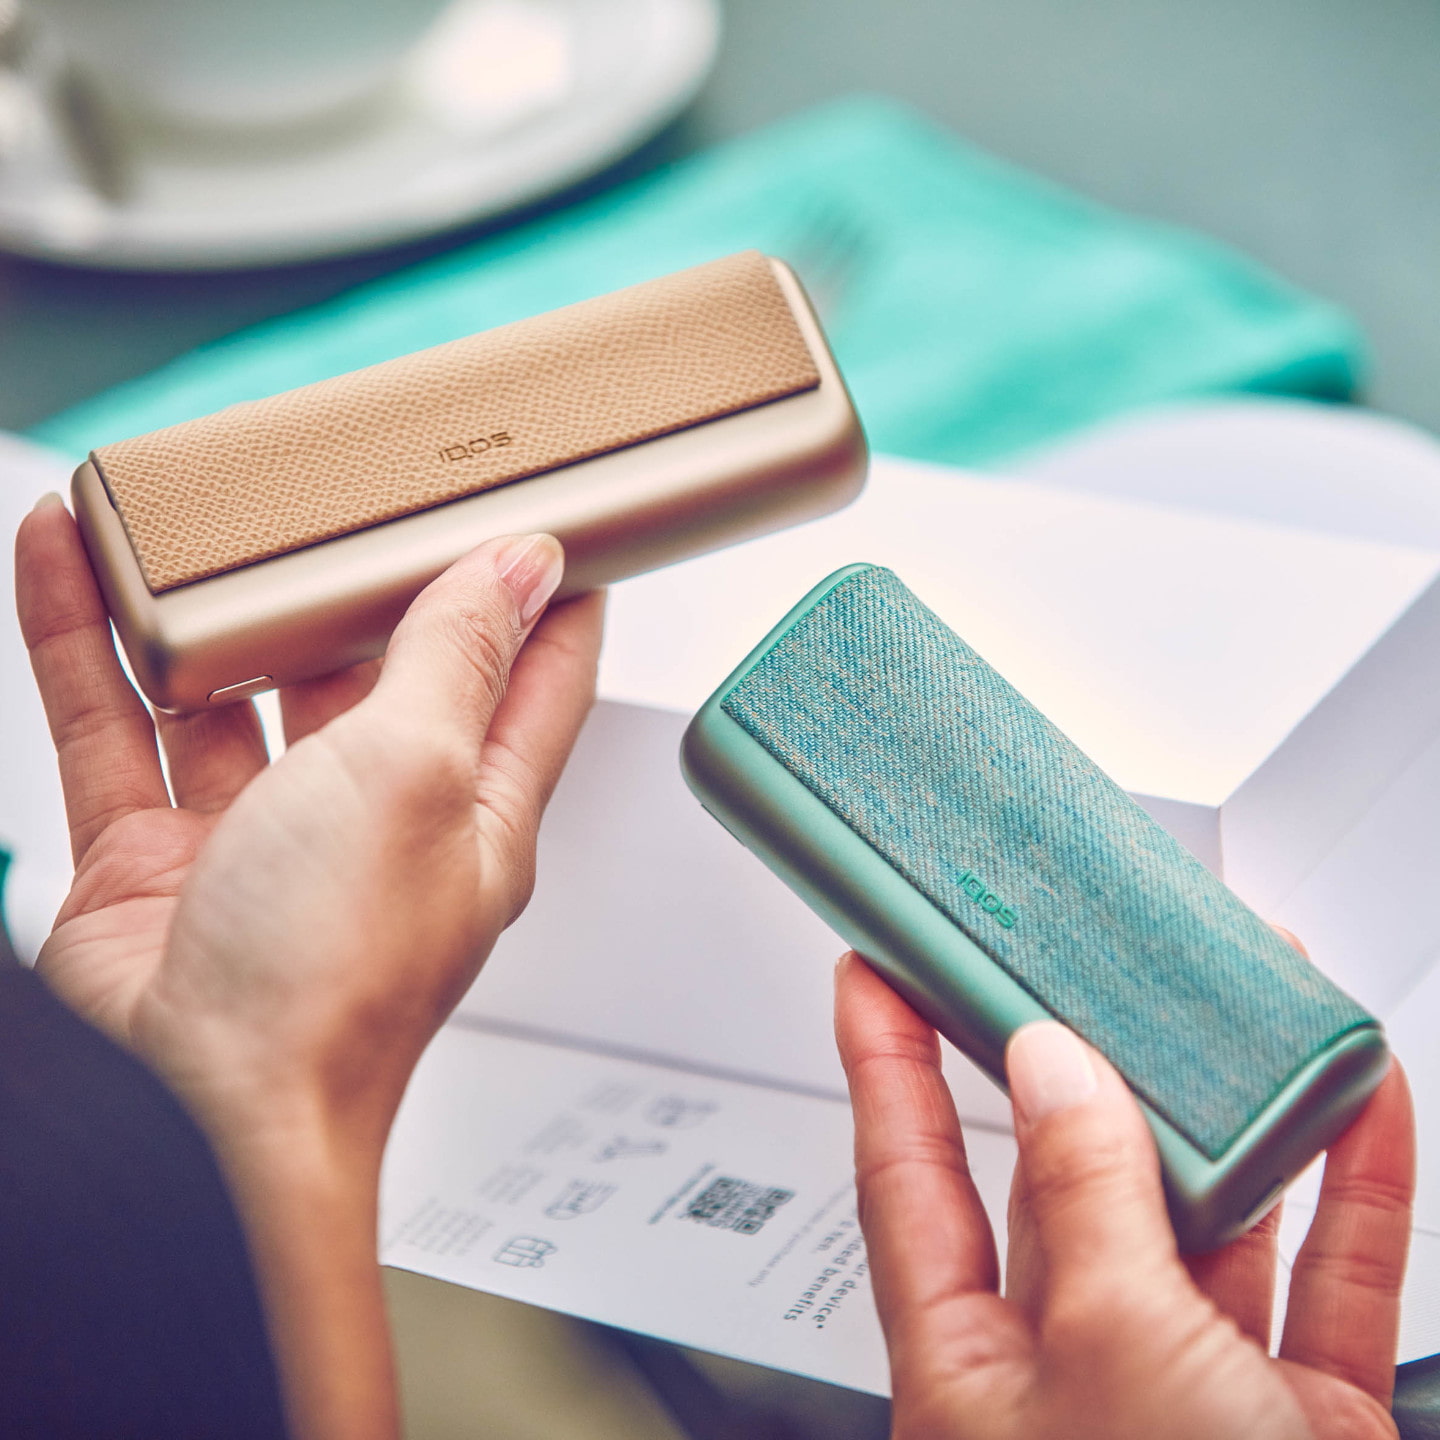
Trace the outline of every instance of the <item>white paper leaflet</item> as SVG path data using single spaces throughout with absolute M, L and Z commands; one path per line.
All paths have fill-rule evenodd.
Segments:
M 482 1290 L 858 1389 L 888 1393 L 888 1373 L 855 1209 L 849 1107 L 842 1103 L 451 1025 L 433 1042 L 411 1086 L 387 1154 L 382 1203 L 383 1262 Z M 1015 1144 L 1009 1136 L 972 1128 L 967 1138 L 974 1170 L 991 1214 L 1003 1218 Z

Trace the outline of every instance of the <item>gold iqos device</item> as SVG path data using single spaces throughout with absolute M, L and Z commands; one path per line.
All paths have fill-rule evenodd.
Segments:
M 471 547 L 498 534 L 549 531 L 566 549 L 562 597 L 831 512 L 855 497 L 864 481 L 867 448 L 853 406 L 799 282 L 783 262 L 746 252 L 583 303 L 286 393 L 96 449 L 73 477 L 74 508 L 95 572 L 139 685 L 158 708 L 190 711 L 327 673 L 379 654 L 407 605 L 424 585 Z

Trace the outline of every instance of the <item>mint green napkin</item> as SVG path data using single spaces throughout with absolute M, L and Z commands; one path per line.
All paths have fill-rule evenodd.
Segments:
M 0 962 L 9 957 L 10 949 L 5 924 L 5 884 L 8 871 L 12 861 L 10 853 L 0 846 Z
M 879 98 L 854 97 L 796 115 L 571 208 L 360 287 L 316 307 L 242 331 L 51 418 L 30 434 L 75 456 L 101 444 L 409 352 L 751 246 L 791 260 L 812 291 L 875 448 L 903 455 L 959 463 L 990 462 L 1128 408 L 1187 396 L 1243 391 L 1344 398 L 1354 390 L 1361 344 L 1353 324 L 1333 306 L 1297 291 L 1247 260 L 1199 236 L 1110 212 L 979 152 L 907 108 Z

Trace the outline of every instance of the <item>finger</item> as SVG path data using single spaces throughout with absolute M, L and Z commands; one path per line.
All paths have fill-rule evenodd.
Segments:
M 951 1093 L 943 1077 L 936 1034 L 861 958 L 849 953 L 837 969 L 836 1034 L 854 1111 L 856 1182 L 877 1307 L 897 1371 L 938 1355 L 974 1357 L 1005 1335 L 997 1320 L 998 1268 L 992 1231 L 971 1174 Z
M 1017 1165 L 1013 1173 L 1008 1200 L 1004 1295 L 1022 1310 L 1032 1327 L 1038 1329 L 1043 1312 L 1044 1286 L 1043 1260 L 1033 1220 L 1029 1194 L 1023 1167 Z
M 20 623 L 57 751 L 74 858 L 77 865 L 97 836 L 110 824 L 131 812 L 170 804 L 150 713 L 127 679 L 115 653 L 107 612 L 94 580 L 76 526 L 57 495 L 46 499 L 23 521 L 16 538 L 16 597 Z
M 1414 1121 L 1408 1084 L 1397 1061 L 1389 1071 L 1362 1114 L 1328 1152 L 1317 1211 L 1293 1268 L 1280 1356 L 1343 1379 L 1389 1406 L 1399 1323 L 1399 1304 L 1410 1232 L 1415 1173 Z
M 466 757 L 478 767 L 481 744 L 506 689 L 512 666 L 530 625 L 557 586 L 563 570 L 563 554 L 552 536 L 502 538 L 482 545 L 451 566 L 414 601 L 391 638 L 381 673 L 364 706 L 403 731 L 413 758 L 424 760 L 428 755 Z
M 280 692 L 280 703 L 285 743 L 292 744 L 319 729 L 364 699 L 372 690 L 380 674 L 381 661 L 372 660 L 326 676 L 284 687 Z
M 1301 955 L 1308 959 L 1309 953 L 1305 945 L 1293 932 L 1282 926 L 1272 922 L 1270 928 L 1290 945 Z
M 178 807 L 207 814 L 222 811 L 269 761 L 263 733 L 254 704 L 239 702 L 211 710 L 182 715 L 156 714 L 155 721 L 166 755 L 171 787 Z
M 1189 1287 L 1178 1257 L 1164 1199 L 1154 1142 L 1139 1107 L 1118 1074 L 1099 1054 L 1057 1021 L 1040 1021 L 1023 1026 L 1011 1036 L 1006 1056 L 1027 1205 L 1043 1267 L 1046 1313 L 1057 1307 L 1080 1313 L 1122 1305 L 1131 1297 L 1180 1282 Z
M 513 667 L 507 692 L 491 721 L 482 750 L 477 793 L 487 837 L 504 862 L 503 872 L 512 879 L 511 916 L 517 915 L 528 899 L 532 882 L 536 835 L 541 817 L 593 702 L 606 600 L 603 592 L 594 592 L 563 603 L 547 612 L 526 641 Z
M 1226 1246 L 1207 1254 L 1185 1257 L 1184 1262 L 1195 1286 L 1244 1333 L 1268 1351 L 1273 1314 L 1281 1205 L 1277 1204 L 1250 1230 Z

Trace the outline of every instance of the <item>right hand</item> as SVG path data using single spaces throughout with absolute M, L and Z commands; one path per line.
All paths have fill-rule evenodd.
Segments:
M 843 959 L 837 982 L 837 1032 L 854 1103 L 861 1219 L 892 1370 L 896 1440 L 1395 1440 L 1389 1408 L 1414 1178 L 1414 1135 L 1408 1088 L 1395 1063 L 1361 1116 L 1329 1151 L 1318 1209 L 1293 1271 L 1279 1357 L 1268 1355 L 1278 1212 L 1218 1253 L 1181 1260 L 1167 1216 L 1153 1138 L 1129 1089 L 1102 1056 L 1054 1021 L 1017 1030 L 1006 1056 L 1020 1154 L 1011 1208 L 1007 1287 L 1002 1297 L 994 1239 L 966 1163 L 964 1143 L 933 1030 L 857 956 Z

